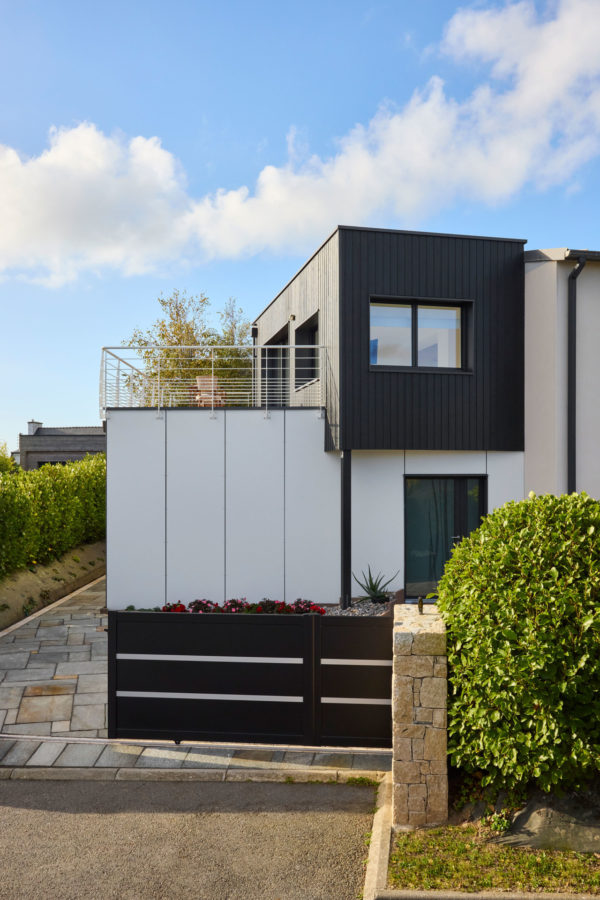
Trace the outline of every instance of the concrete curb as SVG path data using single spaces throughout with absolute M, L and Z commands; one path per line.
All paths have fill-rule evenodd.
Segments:
M 377 797 L 377 808 L 374 818 L 363 892 L 363 900 L 376 900 L 382 890 L 386 890 L 390 848 L 392 817 L 391 813 L 392 789 L 392 778 L 391 773 L 387 773 L 379 787 Z
M 169 769 L 163 768 L 61 767 L 32 767 L 23 766 L 0 768 L 0 780 L 33 780 L 56 781 L 75 780 L 88 781 L 201 781 L 237 783 L 242 782 L 299 783 L 332 783 L 347 784 L 357 778 L 368 778 L 375 781 L 381 781 L 388 773 L 314 768 L 293 769 L 241 768 L 229 769 L 207 768 Z
M 373 900 L 468 900 L 507 900 L 598 900 L 598 895 L 562 893 L 540 893 L 532 891 L 527 893 L 509 892 L 481 892 L 437 891 L 415 891 L 388 890 L 378 893 Z

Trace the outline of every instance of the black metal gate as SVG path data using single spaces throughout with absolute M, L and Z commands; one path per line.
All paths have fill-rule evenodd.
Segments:
M 293 744 L 391 747 L 391 711 L 392 617 L 340 617 L 225 614 L 176 614 L 111 611 L 109 617 L 108 737 L 115 738 L 273 742 Z

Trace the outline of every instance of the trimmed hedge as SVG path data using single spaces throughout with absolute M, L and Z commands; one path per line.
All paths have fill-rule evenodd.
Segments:
M 35 471 L 18 471 L 0 475 L 0 578 L 18 569 L 51 561 L 77 545 L 102 539 L 105 535 L 106 523 L 105 501 L 106 479 L 106 459 L 103 453 L 64 465 L 46 465 Z
M 486 518 L 481 526 L 455 548 L 439 585 L 439 607 L 448 628 L 448 654 L 452 692 L 449 715 L 449 747 L 452 763 L 472 773 L 483 772 L 482 784 L 497 790 L 533 782 L 546 791 L 557 785 L 572 786 L 600 771 L 600 503 L 583 493 L 560 497 L 545 495 L 507 504 Z

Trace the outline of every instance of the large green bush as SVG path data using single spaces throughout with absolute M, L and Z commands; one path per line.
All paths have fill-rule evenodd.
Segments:
M 106 521 L 105 508 L 106 460 L 102 453 L 65 465 L 47 465 L 37 470 L 27 472 L 19 470 L 0 475 L 0 577 L 20 568 L 49 562 L 79 544 L 102 539 L 105 534 Z
M 507 504 L 487 517 L 479 528 L 456 547 L 439 584 L 439 606 L 448 628 L 448 650 L 452 687 L 449 724 L 449 746 L 453 764 L 471 772 L 484 772 L 482 782 L 496 788 L 534 782 L 544 790 L 573 784 L 600 771 L 600 504 L 583 493 L 560 497 L 545 495 Z

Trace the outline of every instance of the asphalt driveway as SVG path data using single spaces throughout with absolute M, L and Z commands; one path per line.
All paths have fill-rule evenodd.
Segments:
M 372 787 L 323 784 L 192 783 L 15 781 L 0 781 L 0 871 L 0 898 L 12 899 L 45 897 L 54 900 L 189 898 L 200 900 L 357 900 L 361 893 L 367 854 L 366 836 L 372 826 L 375 792 Z

